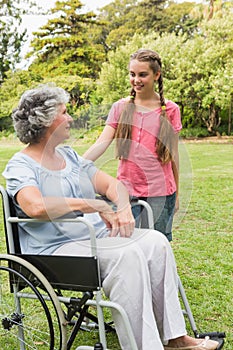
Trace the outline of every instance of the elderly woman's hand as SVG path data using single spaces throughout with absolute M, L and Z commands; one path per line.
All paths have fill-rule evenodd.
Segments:
M 108 210 L 104 210 L 100 212 L 99 213 L 106 225 L 110 230 L 111 231 L 109 236 L 112 237 L 119 235 L 122 237 L 130 237 L 132 234 L 135 227 L 135 221 L 133 216 L 132 213 L 130 204 L 128 204 L 125 208 L 120 210 L 120 211 L 115 212 L 111 209 L 109 207 Z
M 134 230 L 135 226 L 135 221 L 133 216 L 132 213 L 130 204 L 129 204 L 124 208 L 120 210 L 115 213 L 114 222 L 114 226 L 113 226 L 111 231 L 110 236 L 111 237 L 117 236 L 118 234 L 122 237 L 130 237 L 132 234 Z

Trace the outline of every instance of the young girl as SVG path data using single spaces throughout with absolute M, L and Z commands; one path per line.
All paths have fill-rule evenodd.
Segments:
M 121 99 L 113 104 L 108 116 L 105 128 L 100 136 L 84 155 L 84 157 L 94 161 L 103 154 L 112 141 L 116 139 L 116 152 L 119 159 L 118 174 L 118 179 L 122 181 L 127 188 L 130 195 L 147 201 L 152 207 L 154 219 L 154 228 L 167 236 L 168 240 L 172 241 L 172 225 L 174 213 L 179 207 L 178 191 L 179 177 L 178 134 L 182 127 L 179 108 L 173 101 L 165 100 L 163 92 L 162 63 L 158 54 L 151 50 L 141 49 L 130 56 L 129 68 L 131 91 L 129 98 Z M 142 212 L 142 228 L 148 224 Z M 135 206 L 134 214 L 135 218 L 140 214 Z M 159 85 L 157 93 L 154 87 L 155 83 Z

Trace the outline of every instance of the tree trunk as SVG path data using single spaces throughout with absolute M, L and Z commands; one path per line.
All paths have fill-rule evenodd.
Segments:
M 216 107 L 214 103 L 211 103 L 209 111 L 209 114 L 208 119 L 202 118 L 206 125 L 208 131 L 213 134 L 217 134 L 217 129 L 220 125 L 221 123 L 221 119 L 219 116 L 219 111 Z
M 208 20 L 209 20 L 213 17 L 214 11 L 214 1 L 216 0 L 210 0 L 209 7 L 209 11 Z
M 231 133 L 232 117 L 232 106 L 233 98 L 233 94 L 231 94 L 230 97 L 229 113 L 228 122 L 228 135 L 232 134 Z

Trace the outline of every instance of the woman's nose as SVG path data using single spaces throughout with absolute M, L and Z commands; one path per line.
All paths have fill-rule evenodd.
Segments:
M 73 117 L 67 113 L 67 114 L 68 119 L 67 117 L 68 121 L 72 122 L 73 121 Z
M 141 82 L 141 80 L 139 76 L 135 76 L 135 82 Z

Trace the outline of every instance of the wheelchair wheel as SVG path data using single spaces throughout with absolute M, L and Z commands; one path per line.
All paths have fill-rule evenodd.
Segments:
M 36 350 L 66 350 L 66 324 L 63 312 L 57 297 L 51 285 L 39 270 L 25 260 L 16 256 L 10 255 L 0 255 L 0 341 L 1 349 L 14 350 L 18 349 L 23 350 L 35 349 Z

